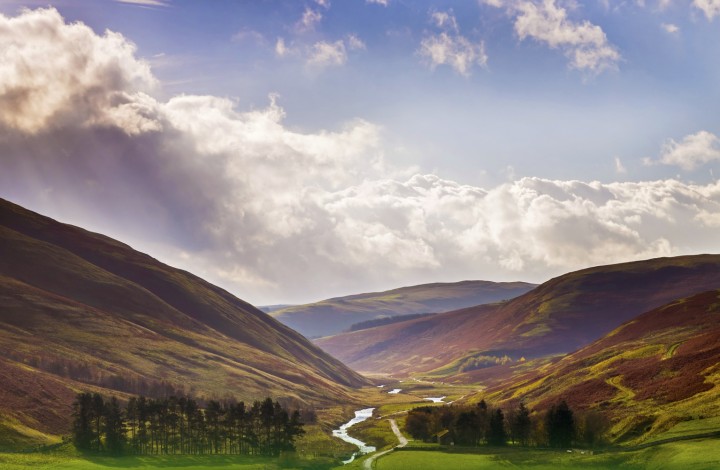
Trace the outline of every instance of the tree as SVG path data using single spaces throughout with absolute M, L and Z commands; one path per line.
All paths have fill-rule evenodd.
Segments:
M 469 446 L 477 446 L 480 436 L 476 412 L 474 411 L 464 411 L 459 413 L 453 427 L 453 436 L 456 443 L 460 445 Z
M 578 436 L 582 442 L 590 448 L 594 448 L 604 443 L 604 436 L 610 427 L 610 423 L 606 416 L 594 411 L 589 411 L 580 416 L 578 426 Z
M 564 400 L 560 404 L 552 406 L 548 412 L 546 418 L 546 427 L 548 435 L 548 442 L 551 447 L 560 448 L 571 447 L 575 432 L 575 423 L 572 411 Z
M 527 446 L 529 442 L 531 430 L 531 424 L 530 413 L 524 403 L 521 401 L 510 423 L 511 431 L 514 440 L 515 440 L 522 446 Z
M 126 436 L 125 423 L 121 409 L 117 399 L 113 396 L 105 405 L 104 413 L 105 427 L 105 444 L 107 451 L 115 455 L 121 455 L 124 450 L 126 442 Z
M 415 439 L 419 439 L 426 441 L 430 439 L 431 435 L 431 414 L 423 411 L 413 410 L 408 413 L 405 424 L 405 431 Z
M 77 449 L 83 451 L 88 451 L 92 449 L 93 435 L 93 429 L 94 421 L 92 413 L 92 395 L 89 393 L 79 393 L 73 405 L 73 441 Z
M 507 442 L 507 435 L 505 429 L 504 415 L 501 409 L 497 409 L 490 415 L 489 428 L 487 438 L 488 444 L 498 446 L 504 446 Z

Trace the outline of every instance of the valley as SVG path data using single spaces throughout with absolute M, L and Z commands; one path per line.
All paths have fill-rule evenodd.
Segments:
M 538 468 L 652 468 L 666 462 L 709 468 L 720 458 L 712 451 L 720 434 L 720 255 L 694 255 L 594 267 L 561 276 L 537 286 L 474 281 L 403 288 L 377 294 L 364 294 L 332 302 L 351 305 L 341 320 L 361 326 L 311 341 L 264 312 L 189 273 L 173 268 L 112 239 L 49 219 L 6 201 L 0 201 L 0 340 L 0 464 L 4 468 L 104 468 L 121 465 L 142 468 L 348 468 L 431 468 L 476 466 Z M 295 409 L 305 417 L 304 430 L 276 456 L 248 455 L 177 455 L 177 450 L 119 457 L 78 451 L 71 442 L 73 407 L 80 392 L 104 395 L 125 404 L 137 397 L 192 397 L 204 406 L 209 402 L 221 420 L 229 418 L 237 400 L 251 402 L 269 396 L 290 413 Z M 549 449 L 547 416 L 562 402 L 574 413 L 572 444 Z M 449 307 L 454 294 L 464 303 L 491 290 L 510 297 L 445 312 L 417 315 L 432 305 Z M 528 412 L 527 435 L 518 442 L 513 425 L 521 402 Z M 488 432 L 486 416 L 498 414 L 503 436 L 497 445 Z M 322 302 L 301 307 L 304 317 L 333 315 Z M 227 449 L 245 448 L 238 436 L 227 434 Z M 150 449 L 184 449 L 171 440 L 166 446 L 155 443 Z M 124 429 L 134 435 L 146 424 L 136 421 Z M 180 424 L 192 418 L 179 413 Z M 399 315 L 384 315 L 395 307 Z M 367 311 L 377 314 L 368 323 Z

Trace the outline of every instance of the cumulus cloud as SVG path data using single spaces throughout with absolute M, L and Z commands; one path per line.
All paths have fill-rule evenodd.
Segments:
M 429 66 L 433 69 L 439 65 L 449 65 L 458 73 L 464 76 L 469 76 L 474 65 L 485 66 L 488 58 L 485 52 L 483 41 L 475 43 L 459 33 L 459 28 L 455 16 L 450 12 L 431 12 L 431 22 L 442 31 L 436 34 L 427 35 L 421 42 L 418 54 L 426 60 Z
M 703 12 L 708 20 L 713 20 L 715 16 L 720 15 L 720 0 L 693 0 L 692 5 Z
M 588 21 L 576 22 L 568 18 L 567 9 L 561 6 L 558 0 L 482 0 L 488 5 L 505 8 L 514 18 L 514 26 L 515 32 L 521 40 L 529 38 L 545 44 L 554 49 L 562 49 L 569 60 L 570 66 L 575 69 L 598 73 L 608 69 L 616 68 L 621 56 L 614 46 L 610 44 L 603 30 L 598 26 L 593 24 Z
M 130 43 L 114 34 L 97 35 L 79 25 L 65 23 L 54 10 L 39 10 L 11 19 L 1 17 L 0 101 L 15 103 L 12 114 L 0 106 L 0 186 L 3 196 L 123 239 L 142 241 L 140 247 L 173 264 L 191 270 L 251 300 L 301 301 L 333 294 L 419 282 L 468 278 L 535 279 L 594 264 L 673 254 L 716 243 L 720 214 L 720 184 L 690 185 L 674 180 L 611 184 L 526 178 L 485 189 L 429 175 L 414 175 L 385 163 L 382 128 L 360 119 L 335 129 L 301 133 L 284 125 L 285 112 L 273 95 L 265 107 L 247 110 L 225 97 L 182 95 L 163 102 L 137 90 L 154 82 L 143 61 L 136 59 Z M 47 105 L 17 95 L 23 75 L 27 75 L 25 94 L 43 97 L 52 92 Z M 68 68 L 63 43 L 78 66 Z
M 84 125 L 121 123 L 125 130 L 132 133 L 142 128 L 154 128 L 156 124 L 152 118 L 152 102 L 144 93 L 152 90 L 156 82 L 147 63 L 135 57 L 136 46 L 118 34 L 109 31 L 99 37 L 88 27 L 80 23 L 67 25 L 55 9 L 28 11 L 15 19 L 0 15 L 0 122 L 24 131 L 35 132 L 68 120 L 78 120 Z
M 669 139 L 663 146 L 660 159 L 656 161 L 649 159 L 644 160 L 646 164 L 657 164 L 674 165 L 689 171 L 709 162 L 713 161 L 720 160 L 720 139 L 714 134 L 703 130 L 693 134 L 687 135 L 679 143 L 673 139 Z

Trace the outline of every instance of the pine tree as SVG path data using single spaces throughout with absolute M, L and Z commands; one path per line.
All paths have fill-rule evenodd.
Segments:
M 498 409 L 490 415 L 489 430 L 487 438 L 488 444 L 498 446 L 504 446 L 507 442 L 507 434 L 505 430 L 504 416 L 501 409 Z
M 575 423 L 572 411 L 564 400 L 559 404 L 551 407 L 547 414 L 546 420 L 546 424 L 549 446 L 557 448 L 566 448 L 571 447 L 575 432 Z
M 81 393 L 77 395 L 76 400 L 73 405 L 73 441 L 77 449 L 83 451 L 88 451 L 92 449 L 93 435 L 93 429 L 94 421 L 92 413 L 92 395 L 89 393 Z
M 528 446 L 530 436 L 532 423 L 531 424 L 530 413 L 525 404 L 521 402 L 518 407 L 513 420 L 510 424 L 513 436 L 521 446 Z

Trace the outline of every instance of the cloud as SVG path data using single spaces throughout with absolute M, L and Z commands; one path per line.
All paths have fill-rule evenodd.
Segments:
M 319 11 L 306 7 L 300 20 L 296 23 L 295 28 L 298 32 L 305 32 L 314 31 L 316 27 L 322 19 L 323 15 Z
M 469 76 L 474 65 L 485 66 L 488 59 L 485 51 L 483 42 L 474 43 L 459 33 L 459 29 L 455 16 L 451 12 L 431 12 L 431 21 L 437 27 L 443 30 L 439 33 L 427 35 L 421 42 L 418 54 L 426 60 L 432 70 L 439 65 L 449 65 L 458 73 L 464 76 Z
M 347 53 L 343 40 L 338 40 L 331 43 L 329 42 L 321 41 L 314 44 L 310 53 L 306 62 L 310 65 L 321 66 L 339 66 L 344 64 L 347 60 Z
M 614 160 L 615 166 L 615 170 L 617 174 L 622 175 L 627 173 L 627 170 L 619 157 L 615 157 Z
M 521 40 L 529 38 L 547 45 L 551 48 L 563 50 L 569 61 L 570 67 L 594 73 L 599 73 L 609 69 L 615 69 L 621 57 L 616 48 L 609 43 L 603 30 L 598 26 L 587 21 L 575 22 L 569 19 L 565 8 L 558 5 L 558 0 L 482 0 L 486 4 L 496 7 L 504 7 L 514 18 L 514 26 L 515 32 Z
M 154 126 L 152 103 L 144 93 L 152 90 L 156 84 L 148 63 L 135 57 L 136 46 L 118 34 L 109 31 L 99 37 L 88 27 L 79 23 L 66 25 L 57 11 L 53 9 L 27 11 L 17 18 L 0 17 L 0 123 L 28 132 L 36 132 L 49 126 L 59 125 L 64 121 L 79 121 L 82 125 L 103 124 L 122 124 L 126 131 L 132 133 L 141 128 Z
M 371 4 L 376 4 L 381 5 L 387 7 L 389 3 L 389 0 L 366 0 L 366 3 Z
M 662 23 L 661 26 L 663 30 L 670 34 L 675 35 L 679 33 L 680 29 L 677 25 L 673 24 L 666 23 Z
M 431 281 L 476 278 L 537 280 L 586 265 L 674 254 L 715 246 L 720 218 L 720 184 L 692 185 L 673 180 L 643 182 L 605 183 L 525 178 L 488 188 L 465 185 L 430 174 L 415 174 L 385 163 L 383 130 L 369 121 L 353 120 L 333 129 L 299 132 L 285 124 L 285 112 L 274 95 L 265 107 L 244 110 L 233 100 L 211 96 L 180 95 L 163 102 L 140 90 L 155 82 L 126 39 L 114 34 L 96 35 L 82 25 L 65 23 L 53 9 L 23 13 L 15 19 L 0 17 L 0 101 L 15 104 L 0 106 L 0 189 L 2 196 L 129 242 L 169 263 L 190 270 L 250 300 L 301 301 L 346 292 Z M 68 67 L 69 59 L 82 66 Z
M 354 34 L 349 34 L 347 37 L 347 44 L 349 49 L 354 50 L 366 50 L 366 44 L 359 38 Z
M 692 5 L 703 12 L 708 20 L 712 21 L 716 15 L 720 15 L 720 0 L 693 0 Z
M 720 139 L 714 134 L 704 130 L 693 134 L 685 136 L 680 142 L 670 139 L 663 145 L 662 152 L 659 160 L 655 161 L 648 159 L 644 160 L 646 164 L 657 164 L 674 165 L 689 171 L 694 169 L 706 163 L 713 161 L 720 160 Z
M 119 3 L 122 3 L 142 6 L 161 7 L 165 7 L 169 6 L 170 2 L 165 0 L 115 0 Z

